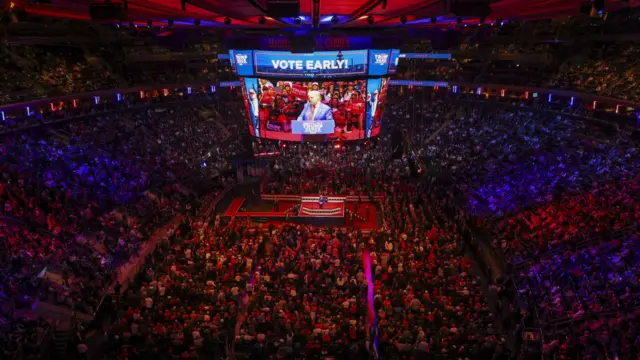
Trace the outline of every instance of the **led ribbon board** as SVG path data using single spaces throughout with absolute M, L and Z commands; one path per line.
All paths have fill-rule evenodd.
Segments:
M 448 87 L 448 82 L 421 81 L 407 80 L 391 80 L 388 85 L 395 86 L 406 86 L 427 87 Z
M 428 53 L 401 53 L 403 54 L 399 54 L 399 58 L 414 59 L 433 59 L 450 60 L 453 56 L 450 54 Z
M 329 77 L 352 76 L 360 76 L 367 75 L 367 50 L 358 50 L 338 52 L 334 51 L 320 52 L 301 54 L 295 54 L 287 52 L 261 51 L 257 50 L 252 54 L 254 55 L 255 75 L 293 77 Z

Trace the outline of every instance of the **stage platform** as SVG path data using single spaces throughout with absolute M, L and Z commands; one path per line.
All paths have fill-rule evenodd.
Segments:
M 298 216 L 303 217 L 345 217 L 345 207 L 344 203 L 328 203 L 321 206 L 317 202 L 302 202 L 300 210 Z
M 289 195 L 263 195 L 261 200 L 258 204 L 248 205 L 245 198 L 240 197 L 233 200 L 223 216 L 230 217 L 252 217 L 256 222 L 276 224 L 290 222 L 324 227 L 355 227 L 364 230 L 372 230 L 378 228 L 377 209 L 375 201 L 361 201 L 357 197 L 327 196 L 327 203 L 320 208 L 318 201 L 319 197 L 312 195 L 299 196 Z

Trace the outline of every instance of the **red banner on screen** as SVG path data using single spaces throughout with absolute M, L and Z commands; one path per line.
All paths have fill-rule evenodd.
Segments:
M 291 95 L 298 99 L 307 101 L 307 98 L 308 88 L 297 84 L 293 84 L 291 91 Z
M 365 113 L 365 102 L 362 100 L 353 100 L 352 102 L 351 100 L 352 108 L 352 112 L 356 114 L 361 114 Z

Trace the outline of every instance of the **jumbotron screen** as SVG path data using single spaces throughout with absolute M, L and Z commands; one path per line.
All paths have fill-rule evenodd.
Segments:
M 300 141 L 302 135 L 326 135 L 328 139 L 356 140 L 378 135 L 380 131 L 380 120 L 384 104 L 384 97 L 386 93 L 387 79 L 365 79 L 342 81 L 298 81 L 257 78 L 246 78 L 241 81 L 249 109 L 250 117 L 250 130 L 252 135 L 270 139 Z
M 357 140 L 379 135 L 387 88 L 389 81 L 385 76 L 394 69 L 389 65 L 392 50 L 355 50 L 339 52 L 323 52 L 303 54 L 250 50 L 248 51 L 231 51 L 235 71 L 242 76 L 240 80 L 249 117 L 250 132 L 254 136 L 271 139 L 297 141 L 312 139 L 335 140 Z

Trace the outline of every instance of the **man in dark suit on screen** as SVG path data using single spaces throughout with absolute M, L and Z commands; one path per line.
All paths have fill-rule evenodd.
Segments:
M 322 120 L 333 120 L 333 113 L 331 107 L 322 103 L 321 101 L 322 97 L 320 93 L 313 90 L 308 92 L 308 99 L 309 101 L 305 104 L 303 109 L 297 119 L 299 121 Z

